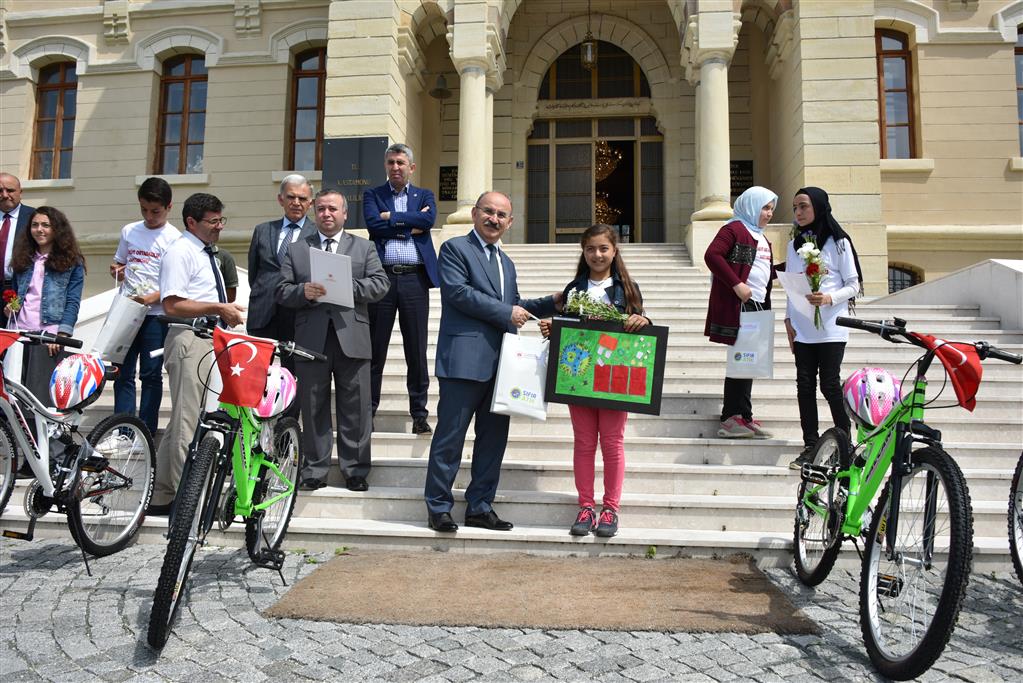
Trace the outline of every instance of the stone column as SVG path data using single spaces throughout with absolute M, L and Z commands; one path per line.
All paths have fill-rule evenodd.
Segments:
M 485 164 L 488 157 L 492 158 L 492 136 L 488 142 L 486 119 L 487 106 L 486 83 L 486 61 L 465 59 L 456 61 L 455 65 L 460 75 L 459 110 L 458 173 L 457 193 L 458 209 L 448 217 L 447 225 L 472 223 L 471 209 L 479 195 L 486 190 Z
M 484 161 L 485 166 L 484 171 L 484 189 L 489 190 L 493 189 L 493 152 L 494 146 L 493 142 L 494 136 L 493 116 L 494 100 L 494 90 L 491 86 L 488 79 L 485 96 L 485 113 L 484 117 L 485 131 L 485 151 L 486 157 Z
M 697 163 L 699 196 L 697 200 L 698 209 L 692 216 L 692 221 L 728 219 L 733 215 L 730 206 L 730 143 L 728 93 L 728 63 L 723 56 L 714 55 L 705 58 L 699 66 L 700 82 L 696 89 L 696 96 L 699 148 Z
M 703 264 L 702 255 L 722 222 L 732 217 L 730 202 L 730 149 L 728 91 L 728 67 L 738 41 L 738 34 L 741 24 L 739 15 L 733 13 L 728 0 L 704 0 L 700 5 L 700 12 L 690 17 L 684 29 L 682 58 L 687 80 L 696 88 L 696 183 L 695 208 L 685 241 L 695 263 Z

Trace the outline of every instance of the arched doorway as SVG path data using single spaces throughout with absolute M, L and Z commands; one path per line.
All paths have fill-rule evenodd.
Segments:
M 591 71 L 582 66 L 578 44 L 563 52 L 550 67 L 538 89 L 538 115 L 527 141 L 527 243 L 575 243 L 580 233 L 595 221 L 616 226 L 623 242 L 659 242 L 665 240 L 663 138 L 650 111 L 650 85 L 639 66 L 626 51 L 608 42 L 598 41 L 597 64 Z

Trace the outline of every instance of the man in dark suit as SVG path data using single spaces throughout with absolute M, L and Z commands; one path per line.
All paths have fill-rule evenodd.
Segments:
M 36 208 L 21 204 L 22 187 L 19 179 L 14 175 L 4 172 L 0 172 L 0 276 L 3 290 L 10 288 L 12 275 L 10 267 L 11 257 L 15 238 L 27 228 L 29 220 Z
M 366 491 L 371 462 L 370 360 L 371 350 L 367 304 L 383 298 L 390 284 L 372 243 L 342 230 L 347 214 L 347 202 L 337 189 L 323 189 L 314 198 L 314 218 L 317 231 L 291 246 L 281 266 L 281 280 L 276 289 L 277 303 L 295 310 L 295 341 L 301 346 L 325 354 L 326 361 L 297 360 L 298 397 L 302 415 L 304 460 L 300 485 L 303 490 L 314 490 L 325 486 L 334 444 L 330 411 L 331 377 L 334 383 L 335 409 L 338 424 L 339 462 L 348 490 Z M 311 281 L 310 253 L 314 248 L 348 255 L 351 259 L 355 308 L 351 309 L 317 301 L 327 293 L 322 284 Z
M 294 310 L 277 304 L 276 290 L 281 278 L 280 271 L 282 263 L 291 245 L 315 233 L 316 228 L 306 215 L 312 203 L 312 188 L 307 179 L 301 175 L 294 174 L 286 176 L 281 183 L 277 199 L 284 212 L 283 218 L 262 223 L 256 226 L 253 232 L 248 255 L 248 279 L 250 290 L 246 327 L 249 334 L 287 341 L 294 340 L 295 315 Z M 293 365 L 288 358 L 284 362 L 293 370 Z
M 454 532 L 458 528 L 450 514 L 453 504 L 452 487 L 458 471 L 468 425 L 475 415 L 475 439 L 472 457 L 472 477 L 466 492 L 466 526 L 509 531 L 513 523 L 500 519 L 493 508 L 509 427 L 509 417 L 489 412 L 503 334 L 516 332 L 531 316 L 551 316 L 561 305 L 561 292 L 539 299 L 521 300 L 518 293 L 514 263 L 496 245 L 513 222 L 509 197 L 497 192 L 487 192 L 478 199 L 472 211 L 474 229 L 465 236 L 447 240 L 440 249 L 439 266 L 442 311 L 436 356 L 436 372 L 440 391 L 437 429 L 432 441 L 424 493 L 428 511 L 430 528 L 440 532 Z
M 406 380 L 413 434 L 429 434 L 431 429 L 427 421 L 428 412 L 426 406 L 429 383 L 427 359 L 427 333 L 429 313 L 429 288 L 439 285 L 436 256 L 430 232 L 436 219 L 436 206 L 433 193 L 427 189 L 413 186 L 409 181 L 415 168 L 412 149 L 399 143 L 389 146 L 385 153 L 385 168 L 389 182 L 365 192 L 363 196 L 363 211 L 370 238 L 376 245 L 379 257 L 390 280 L 390 288 L 382 300 L 369 306 L 373 351 L 371 364 L 372 408 L 374 416 L 379 405 L 383 373 L 396 313 L 401 331 L 407 369 Z

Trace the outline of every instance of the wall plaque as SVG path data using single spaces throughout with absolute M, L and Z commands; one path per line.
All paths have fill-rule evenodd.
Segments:
M 458 166 L 439 166 L 439 184 L 438 201 L 457 201 Z
M 753 160 L 730 160 L 730 167 L 731 191 L 732 198 L 736 197 L 746 190 L 754 185 Z
M 369 188 L 383 184 L 386 180 L 384 161 L 385 152 L 388 146 L 388 139 L 384 137 L 370 137 L 368 138 L 336 138 L 324 140 L 323 153 L 322 186 L 326 188 L 337 188 L 344 194 L 348 205 L 348 218 L 344 227 L 356 229 L 365 228 L 362 205 L 362 195 Z

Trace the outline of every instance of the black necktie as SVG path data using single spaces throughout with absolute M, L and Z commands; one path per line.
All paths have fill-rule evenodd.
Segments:
M 216 285 L 219 303 L 227 303 L 226 291 L 222 279 L 220 269 L 216 261 L 214 249 L 211 245 L 207 245 L 203 250 L 208 254 Z M 217 323 L 222 328 L 227 329 L 227 325 L 221 318 Z
M 278 264 L 281 264 L 287 255 L 292 241 L 293 239 L 294 231 L 299 229 L 298 225 L 294 223 L 290 223 L 283 228 L 284 235 L 276 255 Z
M 334 253 L 334 248 L 335 240 L 331 238 L 327 238 L 324 243 L 324 250 L 329 253 Z
M 486 247 L 490 255 L 489 261 L 489 265 L 494 281 L 498 283 L 499 293 L 503 301 L 504 288 L 498 259 L 500 258 L 499 252 L 494 244 L 488 244 Z

